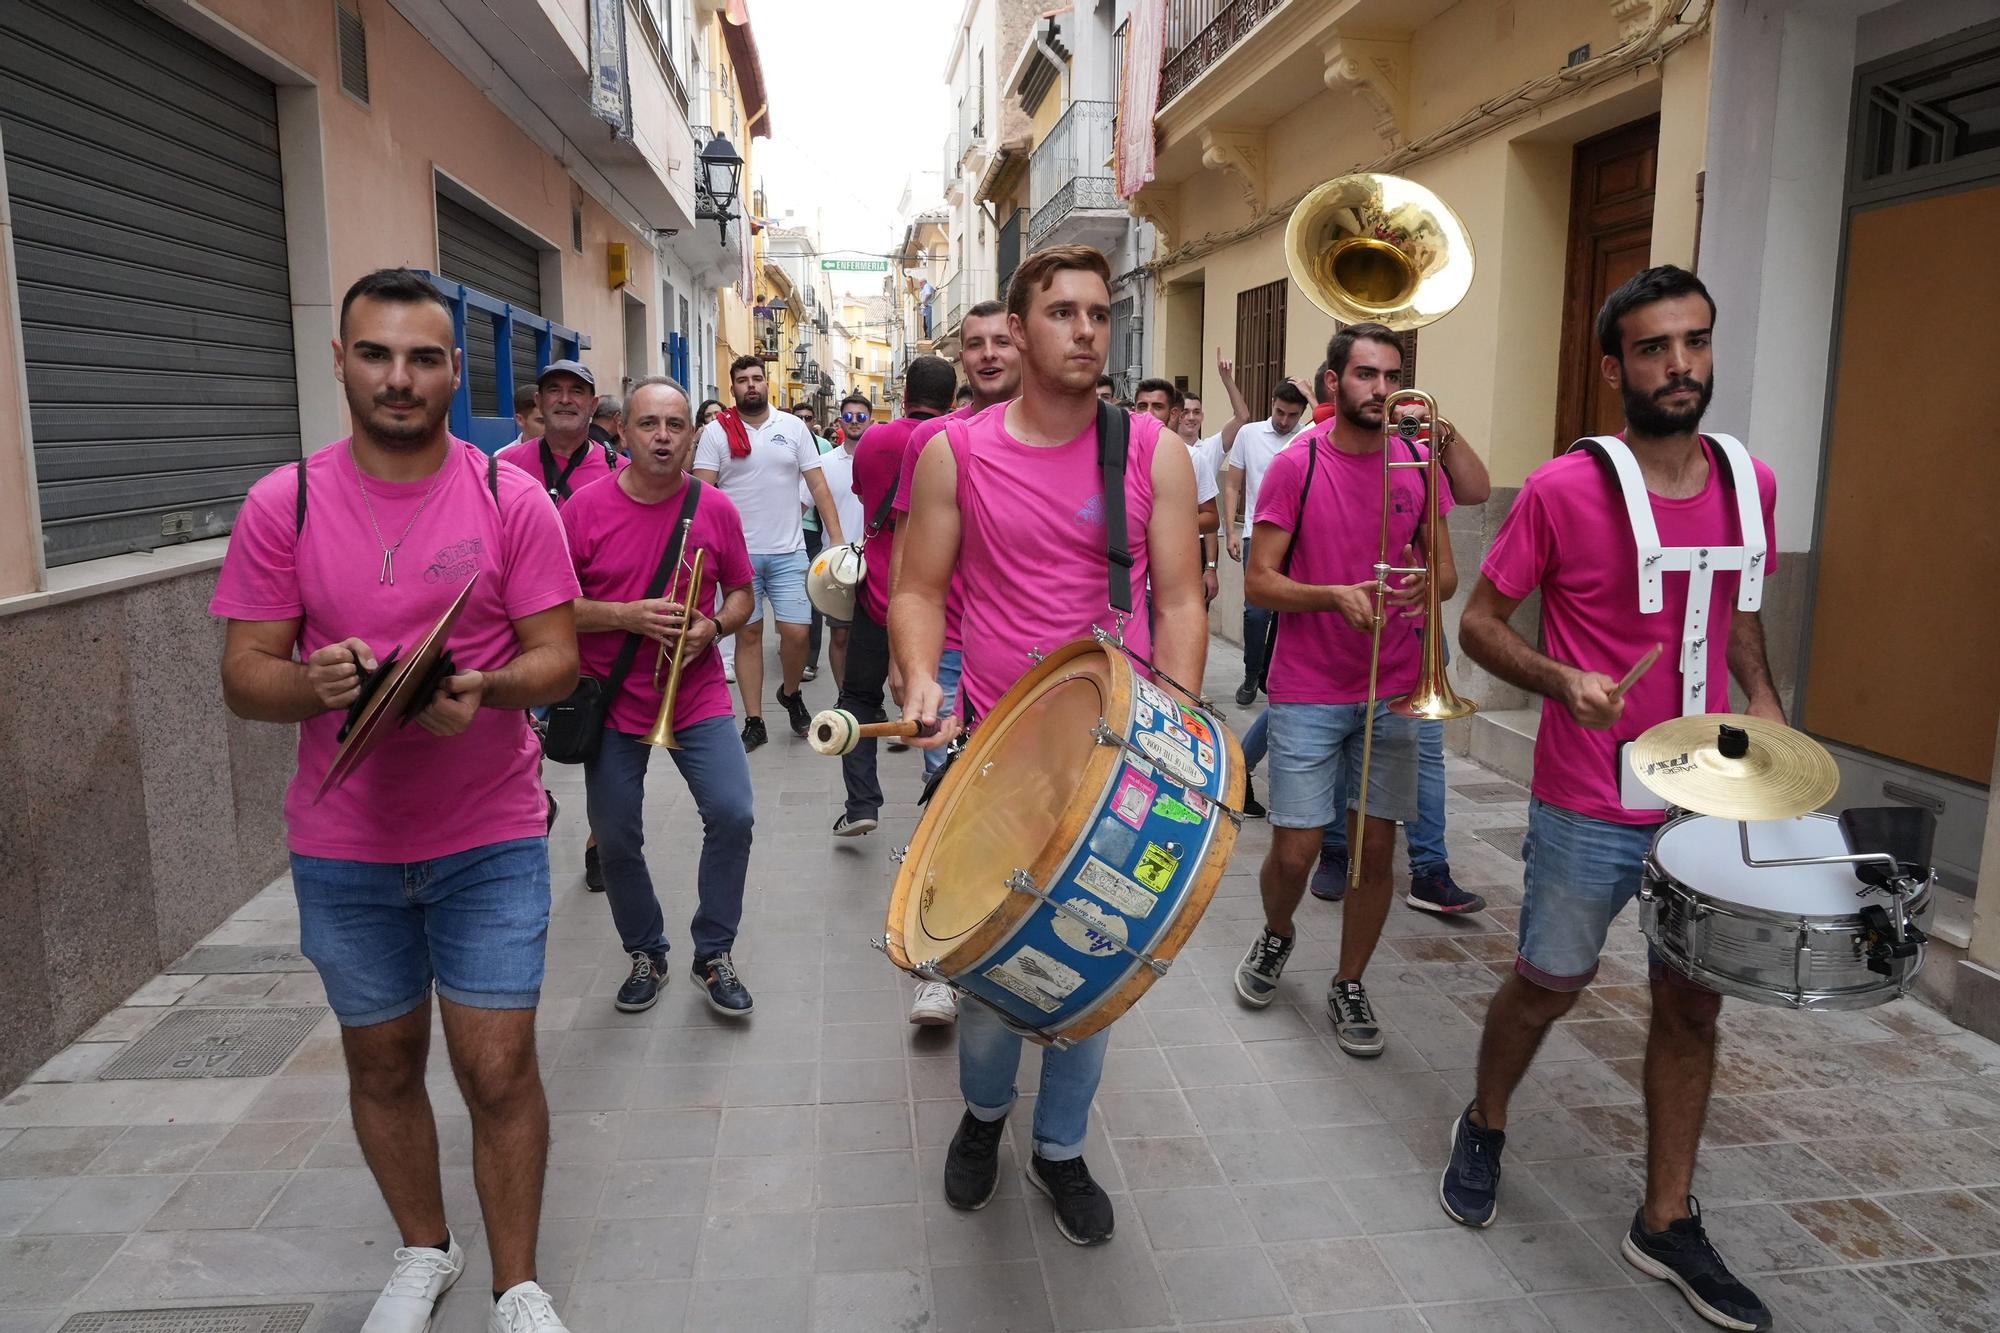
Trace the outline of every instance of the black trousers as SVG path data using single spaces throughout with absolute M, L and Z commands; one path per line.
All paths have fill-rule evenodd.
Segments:
M 865 608 L 857 603 L 849 634 L 844 673 L 837 706 L 864 724 L 886 720 L 885 692 L 890 662 L 887 628 L 873 620 Z M 877 775 L 877 740 L 865 737 L 842 760 L 847 815 L 854 819 L 878 817 L 884 800 Z
M 809 633 L 809 650 L 806 665 L 817 670 L 821 652 L 824 620 L 822 613 L 815 607 L 812 612 Z M 817 528 L 806 528 L 803 533 L 809 566 L 823 548 L 824 538 L 822 531 Z

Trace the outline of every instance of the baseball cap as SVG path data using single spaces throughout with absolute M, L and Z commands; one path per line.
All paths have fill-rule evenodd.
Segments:
M 591 390 L 596 388 L 594 375 L 588 368 L 578 361 L 567 359 L 562 359 L 551 362 L 541 370 L 536 381 L 538 386 L 551 375 L 557 373 L 568 373 L 583 381 Z

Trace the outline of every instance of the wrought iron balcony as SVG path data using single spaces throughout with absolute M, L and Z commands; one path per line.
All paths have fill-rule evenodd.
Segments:
M 1105 101 L 1073 102 L 1033 152 L 1030 167 L 1030 203 L 1034 210 L 1028 227 L 1028 248 L 1031 252 L 1049 244 L 1073 241 L 1103 245 L 1102 235 L 1122 232 L 1126 210 L 1117 195 L 1111 166 L 1115 104 Z M 1091 236 L 1057 236 L 1065 221 L 1086 217 L 1103 225 L 1090 228 Z
M 995 288 L 994 275 L 989 271 L 961 269 L 948 277 L 945 288 L 945 319 L 941 333 L 946 336 L 956 332 L 969 308 L 987 299 L 994 299 Z
M 1163 106 L 1189 86 L 1247 35 L 1254 27 L 1279 6 L 1282 0 L 1168 0 L 1163 65 L 1157 104 Z

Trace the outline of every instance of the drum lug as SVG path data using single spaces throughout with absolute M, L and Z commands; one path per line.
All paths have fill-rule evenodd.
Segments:
M 1028 871 L 1018 868 L 1005 880 L 1005 886 L 1011 891 L 1025 894 L 1036 899 L 1060 914 L 1072 918 L 1094 932 L 1098 929 L 1098 922 L 1039 889 Z M 1160 959 L 1134 949 L 1127 942 L 1112 940 L 1106 936 L 1119 950 L 1149 967 L 1157 976 L 1164 977 L 1171 964 L 1171 959 Z
M 895 864 L 904 864 L 910 847 L 906 844 L 898 847 L 893 847 L 888 858 Z

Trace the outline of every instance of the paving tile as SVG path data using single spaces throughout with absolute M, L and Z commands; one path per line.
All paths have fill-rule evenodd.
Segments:
M 1480 1234 L 1523 1290 L 1533 1294 L 1631 1285 L 1630 1270 L 1601 1253 L 1582 1229 L 1572 1222 L 1546 1222 L 1522 1225 L 1496 1225 Z
M 593 1207 L 566 1215 L 618 1219 L 647 1219 L 661 1217 L 701 1216 L 706 1210 L 721 1210 L 711 1193 L 711 1177 L 720 1178 L 721 1160 L 689 1159 L 660 1159 L 621 1163 L 614 1168 L 570 1167 L 550 1172 L 547 1190 L 552 1193 L 566 1177 L 581 1172 L 587 1188 L 596 1187 Z M 545 1195 L 544 1215 L 565 1215 L 550 1212 Z
M 1114 1147 L 1128 1187 L 1134 1190 L 1167 1189 L 1222 1185 L 1224 1181 L 1222 1170 L 1206 1140 L 1198 1136 L 1117 1140 Z
M 681 1333 L 687 1326 L 684 1320 L 692 1283 L 676 1281 L 653 1281 L 645 1282 L 595 1282 L 578 1286 L 559 1305 L 560 1312 L 572 1328 L 605 1329 L 644 1329 L 651 1333 Z M 454 1303 L 448 1301 L 440 1305 L 440 1311 Z
M 1050 1227 L 1046 1206 L 1037 1199 L 1032 1216 L 1026 1199 L 1019 1196 L 994 1198 L 985 1208 L 975 1211 L 954 1209 L 940 1197 L 927 1197 L 921 1204 L 927 1255 L 933 1269 L 966 1264 L 984 1264 L 1036 1259 L 1036 1230 Z
M 142 1232 L 129 1238 L 87 1289 L 86 1299 L 95 1302 L 230 1300 L 248 1293 L 272 1296 L 380 1289 L 390 1263 L 383 1241 L 393 1241 L 393 1233 L 381 1228 L 320 1228 L 304 1229 L 215 1230 Z M 84 1245 L 97 1239 L 80 1237 L 61 1240 L 63 1245 Z
M 1478 1301 L 1455 1304 L 1434 1304 L 1421 1307 L 1421 1313 L 1431 1333 L 1548 1333 L 1552 1326 L 1535 1305 L 1527 1299 L 1502 1301 Z
M 1522 1294 L 1522 1289 L 1482 1238 L 1464 1227 L 1447 1230 L 1374 1237 L 1373 1246 L 1401 1283 L 1409 1298 L 1420 1304 L 1427 1302 L 1484 1299 Z
M 291 1173 L 277 1171 L 269 1172 L 234 1172 L 194 1175 L 179 1180 L 173 1192 L 144 1225 L 148 1230 L 168 1231 L 211 1229 L 226 1230 L 254 1228 L 288 1181 Z
M 124 1244 L 123 1236 L 36 1236 L 0 1240 L 0 1307 L 53 1307 L 73 1300 Z
M 1055 1328 L 1039 1264 L 1032 1262 L 982 1263 L 932 1269 L 931 1278 L 939 1333 L 1048 1333 Z
M 814 1333 L 881 1333 L 882 1329 L 915 1330 L 931 1327 L 933 1307 L 925 1277 L 910 1271 L 820 1274 L 812 1281 L 810 1320 Z
M 812 1283 L 809 1277 L 768 1276 L 752 1279 L 700 1280 L 690 1290 L 686 1327 L 708 1333 L 770 1333 L 777 1329 L 804 1329 L 810 1312 Z
M 1782 1207 L 1771 1203 L 1704 1209 L 1703 1218 L 1708 1235 L 1735 1271 L 1741 1274 L 1830 1266 L 1840 1261 Z
M 778 1273 L 812 1271 L 814 1223 L 811 1213 L 764 1213 L 706 1217 L 702 1225 L 701 1246 L 697 1275 L 703 1279 L 754 1277 Z
M 1962 1333 L 1993 1328 L 2000 1306 L 1979 1322 L 1953 1324 L 1947 1312 L 1957 1292 L 1959 1274 L 1940 1270 L 1940 1266 L 1927 1264 L 1843 1271 L 1827 1270 L 1777 1274 L 1758 1278 L 1754 1288 L 1773 1313 L 1775 1327 L 1825 1333 L 1898 1333 L 1906 1329 L 1933 1333 L 1955 1329 Z M 1679 1328 L 1705 1329 L 1677 1292 L 1662 1282 L 1647 1288 L 1648 1298 Z M 1916 1298 L 1905 1301 L 1904 1272 L 1915 1273 Z M 1989 1271 L 1983 1280 L 1989 1289 L 1994 1286 Z M 1927 1312 L 1925 1300 L 1937 1301 Z
M 13 1235 L 51 1204 L 75 1182 L 72 1177 L 33 1177 L 0 1180 L 0 1236 Z
M 327 1121 L 239 1124 L 230 1128 L 217 1145 L 198 1165 L 204 1171 L 290 1170 L 303 1165 L 313 1148 L 326 1134 L 329 1126 Z
M 1785 1205 L 1785 1211 L 1830 1250 L 1849 1262 L 1862 1263 L 1938 1257 L 1941 1251 L 1921 1234 L 1901 1222 L 1876 1201 L 1863 1198 L 1819 1200 Z
M 817 1206 L 827 1208 L 919 1202 L 915 1155 L 906 1149 L 880 1152 L 835 1153 L 818 1155 L 815 1160 Z
M 1162 1253 L 1159 1267 L 1183 1321 L 1194 1323 L 1242 1319 L 1290 1313 L 1290 1300 L 1269 1258 L 1261 1247 L 1250 1246 Z
M 223 1139 L 230 1127 L 224 1124 L 137 1125 L 129 1129 L 91 1163 L 90 1174 L 175 1174 L 194 1169 Z
M 821 1105 L 816 1110 L 817 1144 L 819 1152 L 887 1150 L 913 1146 L 907 1103 L 861 1103 Z
M 1632 1288 L 1568 1293 L 1536 1297 L 1534 1303 L 1556 1333 L 1651 1333 L 1672 1327 L 1647 1294 Z
M 1428 1333 L 1429 1326 L 1415 1307 L 1398 1307 L 1358 1312 L 1314 1315 L 1305 1319 L 1303 1326 L 1308 1333 Z M 1232 1325 L 1240 1329 L 1244 1325 Z
M 125 1131 L 109 1126 L 85 1127 L 35 1127 L 22 1130 L 0 1149 L 0 1179 L 79 1175 Z
M 1874 1202 L 1891 1212 L 1905 1224 L 1937 1245 L 1944 1253 L 1953 1257 L 2000 1252 L 2000 1210 L 1964 1191 L 1950 1190 L 1875 1196 Z
M 1144 1225 L 1146 1238 L 1153 1250 L 1177 1250 L 1242 1244 L 1251 1224 L 1232 1191 L 1222 1187 L 1202 1187 L 1181 1189 L 1138 1191 L 1129 1196 Z
M 1150 1250 L 1145 1245 L 1121 1243 L 1116 1237 L 1110 1245 L 1089 1248 L 1072 1245 L 1050 1229 L 1042 1231 L 1042 1266 L 1057 1329 L 1069 1330 L 1106 1330 L 1150 1327 L 1169 1322 L 1172 1317 L 1167 1292 Z
M 124 1233 L 138 1230 L 173 1193 L 178 1182 L 176 1176 L 136 1175 L 128 1176 L 89 1176 L 73 1180 L 47 1207 L 19 1228 L 20 1235 L 71 1235 Z
M 1387 1305 L 1404 1300 L 1404 1292 L 1372 1243 L 1357 1238 L 1289 1242 L 1266 1246 L 1266 1251 L 1296 1310 L 1304 1313 L 1351 1310 Z

